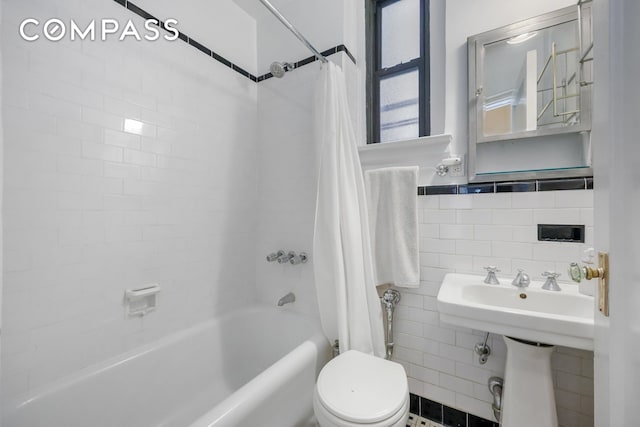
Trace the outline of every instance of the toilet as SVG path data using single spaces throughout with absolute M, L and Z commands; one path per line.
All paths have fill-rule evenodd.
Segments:
M 320 427 L 405 427 L 409 411 L 409 394 L 407 378 L 404 368 L 397 363 L 350 349 L 328 362 L 319 374 L 314 394 L 313 402 L 315 415 Z

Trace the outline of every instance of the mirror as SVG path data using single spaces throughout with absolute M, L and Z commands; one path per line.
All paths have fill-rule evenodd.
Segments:
M 565 8 L 468 38 L 469 80 L 469 181 L 487 181 L 568 176 L 586 176 L 591 174 L 589 134 L 591 123 L 592 45 L 590 7 L 584 5 Z

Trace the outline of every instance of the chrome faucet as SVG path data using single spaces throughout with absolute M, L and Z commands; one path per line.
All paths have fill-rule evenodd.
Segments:
M 285 255 L 285 253 L 283 250 L 279 250 L 276 252 L 270 253 L 270 254 L 266 256 L 267 263 L 268 262 L 273 262 L 277 260 L 278 260 L 278 258 Z
M 496 273 L 500 271 L 497 267 L 493 266 L 488 266 L 484 268 L 488 273 L 484 281 L 484 283 L 489 284 L 500 284 L 500 283 L 496 276 Z
M 545 271 L 542 275 L 548 278 L 546 280 L 542 287 L 543 290 L 557 291 L 561 291 L 561 289 L 557 283 L 556 279 L 561 275 L 560 273 L 556 273 L 552 271 Z
M 299 253 L 301 254 L 295 255 L 288 261 L 293 265 L 297 265 L 302 263 L 306 263 L 308 259 L 308 255 L 304 252 Z
M 280 264 L 284 264 L 289 263 L 293 265 L 296 265 L 307 262 L 309 257 L 307 253 L 303 252 L 296 254 L 296 252 L 292 251 L 285 252 L 284 250 L 278 250 L 277 252 L 273 252 L 267 255 L 266 258 L 267 262 L 274 262 L 276 261 Z
M 280 264 L 287 263 L 289 263 L 292 258 L 296 256 L 295 252 L 291 251 L 290 250 L 287 254 L 283 254 L 277 258 L 277 262 Z
M 530 277 L 522 269 L 518 269 L 516 277 L 514 279 L 511 284 L 519 288 L 524 288 L 529 286 L 530 282 Z
M 286 304 L 292 303 L 295 302 L 295 297 L 294 293 L 290 292 L 281 298 L 279 300 L 277 304 L 280 307 L 285 305 Z

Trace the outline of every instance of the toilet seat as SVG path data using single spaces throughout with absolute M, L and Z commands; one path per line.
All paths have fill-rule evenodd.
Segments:
M 316 411 L 319 418 L 326 418 L 332 425 L 345 426 L 390 426 L 399 421 L 401 426 L 407 416 L 409 396 L 406 373 L 400 364 L 352 350 L 344 353 L 333 359 L 324 367 L 319 375 L 314 396 Z

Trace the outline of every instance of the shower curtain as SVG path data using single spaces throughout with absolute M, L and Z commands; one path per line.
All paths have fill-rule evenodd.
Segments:
M 385 350 L 381 304 L 375 286 L 363 177 L 356 144 L 356 138 L 347 103 L 346 86 L 342 70 L 331 62 L 323 65 L 316 93 L 316 146 L 319 163 L 313 250 L 314 262 L 314 275 L 322 325 L 325 335 L 332 341 L 339 338 L 341 352 L 352 349 L 384 358 Z

